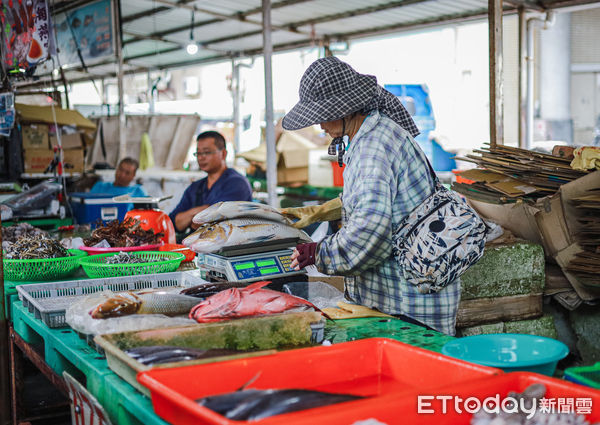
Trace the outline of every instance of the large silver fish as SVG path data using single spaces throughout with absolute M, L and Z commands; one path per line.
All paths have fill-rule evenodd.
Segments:
M 183 240 L 183 243 L 194 251 L 200 253 L 214 253 L 225 247 L 272 241 L 291 238 L 295 238 L 302 242 L 311 242 L 310 237 L 304 232 L 291 226 L 272 221 L 250 218 L 239 218 L 235 219 L 224 220 L 217 223 L 208 223 L 199 228 L 189 236 Z
M 194 216 L 192 222 L 200 225 L 213 222 L 217 222 L 230 219 L 246 217 L 251 218 L 256 218 L 279 222 L 285 224 L 291 224 L 291 221 L 280 213 L 277 209 L 268 205 L 253 202 L 243 201 L 229 201 L 225 202 L 219 202 L 212 205 Z
M 137 292 L 139 293 L 128 292 L 116 294 L 92 310 L 89 314 L 96 319 L 102 319 L 114 317 L 119 317 L 134 314 L 162 314 L 170 316 L 181 314 L 189 313 L 192 307 L 200 302 L 197 298 L 170 292 L 160 291 L 153 291 L 151 292 Z

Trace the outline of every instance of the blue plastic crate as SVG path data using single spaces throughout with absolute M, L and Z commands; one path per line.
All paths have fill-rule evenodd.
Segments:
M 112 194 L 94 193 L 70 193 L 70 201 L 75 221 L 79 224 L 90 224 L 94 225 L 98 220 L 102 220 L 103 224 L 116 219 L 122 221 L 132 204 L 124 203 L 114 203 Z

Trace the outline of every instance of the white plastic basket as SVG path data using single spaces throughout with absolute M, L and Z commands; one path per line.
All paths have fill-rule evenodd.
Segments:
M 187 287 L 198 285 L 204 282 L 195 272 L 174 272 L 167 273 L 106 278 L 21 285 L 17 286 L 18 295 L 23 304 L 36 318 L 41 320 L 50 328 L 66 327 L 65 314 L 67 308 L 76 301 L 91 294 L 108 290 L 113 292 L 132 291 L 150 288 Z

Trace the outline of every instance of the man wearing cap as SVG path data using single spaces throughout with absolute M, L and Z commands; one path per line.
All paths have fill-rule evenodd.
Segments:
M 283 127 L 289 131 L 317 124 L 333 138 L 339 154 L 339 161 L 345 162 L 343 195 L 321 206 L 285 209 L 281 211 L 301 219 L 298 226 L 305 226 L 315 221 L 336 219 L 341 215 L 342 227 L 337 233 L 325 237 L 320 243 L 299 244 L 292 257 L 292 267 L 298 269 L 314 263 L 322 273 L 345 276 L 345 294 L 351 301 L 451 335 L 455 335 L 455 324 L 460 296 L 460 281 L 456 280 L 438 292 L 421 293 L 403 278 L 402 271 L 392 253 L 392 233 L 399 225 L 434 189 L 434 180 L 429 170 L 426 157 L 414 139 L 420 132 L 398 98 L 379 86 L 374 76 L 360 74 L 347 64 L 334 57 L 326 57 L 312 63 L 302 77 L 299 90 L 300 100 L 283 119 Z

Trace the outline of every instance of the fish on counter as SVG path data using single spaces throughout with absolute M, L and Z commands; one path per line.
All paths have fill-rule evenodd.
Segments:
M 147 291 L 135 293 L 131 292 L 120 293 L 115 295 L 93 309 L 88 313 L 95 319 L 102 319 L 125 316 L 135 314 L 163 314 L 168 316 L 172 316 L 189 313 L 191 308 L 198 303 L 199 299 L 176 293 L 161 291 Z
M 291 238 L 299 240 L 299 243 L 312 242 L 309 236 L 304 232 L 289 225 L 266 220 L 251 218 L 238 218 L 221 221 L 216 223 L 209 223 L 202 226 L 193 233 L 183 240 L 183 244 L 187 246 L 197 253 L 214 253 L 226 247 L 279 240 Z
M 247 286 L 249 284 L 242 282 L 234 282 L 229 281 L 225 282 L 208 282 L 181 290 L 180 294 L 194 297 L 196 298 L 205 299 L 222 291 L 228 289 L 236 287 L 237 288 L 242 288 Z
M 348 394 L 340 394 L 300 389 L 261 390 L 249 389 L 244 389 L 239 391 L 218 395 L 206 397 L 196 400 L 198 404 L 218 413 L 232 420 L 257 420 L 280 414 L 287 413 L 361 399 L 364 397 Z
M 290 225 L 291 221 L 279 212 L 276 208 L 260 203 L 244 201 L 228 201 L 224 202 L 219 202 L 212 205 L 195 215 L 192 220 L 193 223 L 202 225 L 208 223 L 217 222 L 229 219 L 240 218 L 244 217 L 249 218 L 254 218 L 273 221 L 285 224 Z
M 313 309 L 318 312 L 320 310 L 307 300 L 289 294 L 262 288 L 272 282 L 266 281 L 260 281 L 243 288 L 229 288 L 209 297 L 195 306 L 190 312 L 189 317 L 200 323 L 215 322 L 231 319 L 253 316 L 281 313 L 292 310 L 302 310 Z
M 125 350 L 125 353 L 142 364 L 149 365 L 160 364 L 217 357 L 232 355 L 240 353 L 241 351 L 224 349 L 200 349 L 172 346 L 143 346 Z

